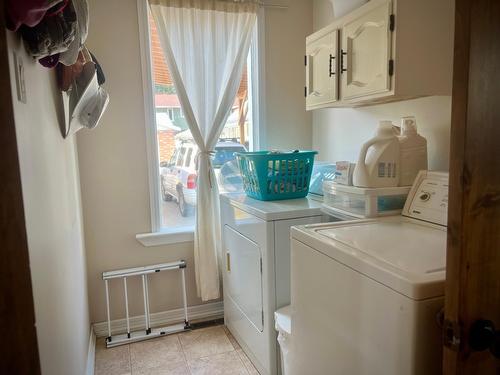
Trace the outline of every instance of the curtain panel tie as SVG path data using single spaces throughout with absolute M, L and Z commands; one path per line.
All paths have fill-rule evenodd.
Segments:
M 199 166 L 198 161 L 199 163 L 199 159 L 200 155 L 207 156 L 207 161 L 208 169 L 209 173 L 208 174 L 209 184 L 211 189 L 213 188 L 212 179 L 212 175 L 213 167 L 211 161 L 211 157 L 215 155 L 217 153 L 213 150 L 206 150 L 202 151 L 198 151 L 195 158 L 195 163 L 197 167 L 197 171 Z

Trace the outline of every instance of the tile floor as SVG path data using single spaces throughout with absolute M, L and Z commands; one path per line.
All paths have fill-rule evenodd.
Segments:
M 95 375 L 247 375 L 255 375 L 259 374 L 231 334 L 224 325 L 218 325 L 177 334 L 107 349 L 103 338 L 98 339 L 96 350 Z

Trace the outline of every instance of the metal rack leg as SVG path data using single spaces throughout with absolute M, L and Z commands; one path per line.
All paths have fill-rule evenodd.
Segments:
M 146 297 L 147 311 L 147 329 L 146 333 L 149 334 L 151 333 L 150 311 L 149 294 L 148 275 L 146 273 L 145 278 Z
M 145 325 L 146 333 L 149 334 L 150 330 L 149 324 L 149 320 L 148 301 L 148 296 L 147 298 L 148 293 L 146 285 L 146 280 L 145 275 L 142 275 L 143 296 L 144 300 L 144 307 L 145 321 Z
M 186 291 L 185 272 L 185 268 L 181 268 L 182 277 L 182 281 L 183 301 L 184 310 L 185 324 L 185 329 L 189 329 L 190 327 L 187 310 L 187 296 Z
M 108 334 L 107 341 L 110 342 L 111 342 L 111 327 L 110 312 L 109 293 L 109 289 L 108 280 L 105 280 L 105 289 L 106 299 L 107 319 Z
M 127 282 L 127 278 L 125 277 L 123 278 L 124 286 L 125 305 L 126 316 L 127 332 L 127 337 L 130 338 L 130 327 L 129 312 L 128 299 Z

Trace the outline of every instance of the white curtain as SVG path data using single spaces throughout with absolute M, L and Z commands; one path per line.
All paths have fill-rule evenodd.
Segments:
M 197 206 L 194 251 L 197 292 L 203 301 L 220 298 L 220 278 L 219 273 L 221 237 L 219 201 L 217 184 L 210 158 L 233 104 L 241 80 L 242 72 L 248 53 L 253 29 L 255 24 L 258 4 L 254 1 L 210 0 L 148 0 L 159 33 L 160 39 L 184 114 L 193 137 L 199 148 L 198 161 Z

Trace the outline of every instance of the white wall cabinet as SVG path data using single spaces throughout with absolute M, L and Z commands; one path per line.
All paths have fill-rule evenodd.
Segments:
M 342 100 L 361 97 L 371 94 L 382 93 L 390 90 L 390 79 L 389 64 L 391 60 L 391 40 L 390 19 L 392 12 L 390 1 L 385 1 L 375 8 L 358 18 L 346 23 L 342 30 L 341 62 L 342 74 Z
M 337 54 L 338 48 L 338 30 L 334 29 L 325 34 L 312 39 L 307 43 L 305 60 L 306 70 L 306 91 L 305 93 L 307 106 L 319 106 L 337 101 L 338 97 L 338 87 L 336 79 L 338 72 L 338 58 Z
M 454 0 L 371 0 L 371 1 L 306 38 L 306 110 L 328 107 L 351 107 L 403 100 L 424 96 L 437 95 L 451 95 L 453 58 Z

